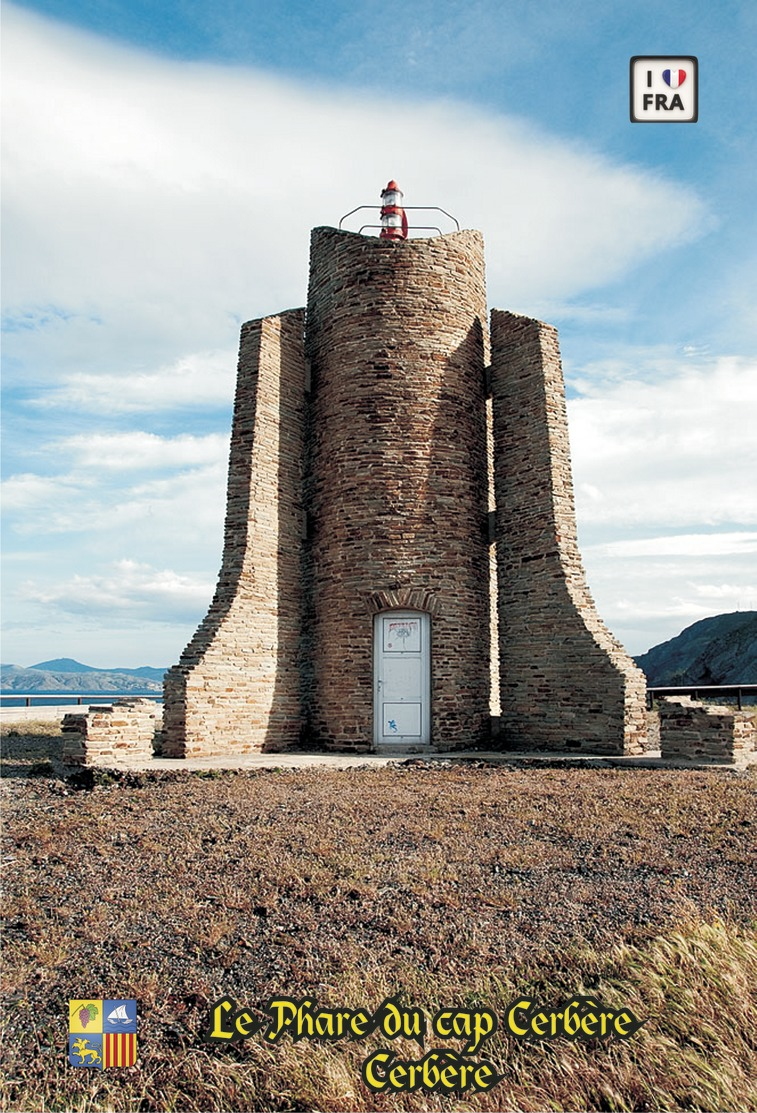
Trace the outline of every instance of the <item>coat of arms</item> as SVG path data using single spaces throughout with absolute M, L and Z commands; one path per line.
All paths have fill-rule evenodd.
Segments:
M 136 1060 L 137 1005 L 135 1000 L 78 999 L 69 1001 L 69 1063 L 75 1067 L 91 1067 L 97 1069 L 134 1066 Z

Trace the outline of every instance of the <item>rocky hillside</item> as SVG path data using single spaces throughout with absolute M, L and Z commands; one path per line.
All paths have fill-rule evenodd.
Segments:
M 136 669 L 97 669 L 66 658 L 44 662 L 27 668 L 14 665 L 0 665 L 0 681 L 3 694 L 22 693 L 26 694 L 81 693 L 92 695 L 100 692 L 139 695 L 157 694 L 162 691 L 163 670 L 146 666 Z
M 719 685 L 757 683 L 757 611 L 746 611 L 715 616 L 701 620 L 688 627 L 676 637 L 651 649 L 635 659 L 647 677 L 650 686 Z

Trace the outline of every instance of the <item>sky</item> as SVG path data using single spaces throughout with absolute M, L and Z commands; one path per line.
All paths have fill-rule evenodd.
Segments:
M 549 321 L 559 328 L 567 391 L 579 538 L 590 588 L 605 623 L 635 655 L 708 615 L 757 608 L 757 283 L 755 206 L 757 90 L 753 66 L 757 7 L 750 2 L 517 2 L 513 0 L 263 3 L 258 0 L 42 0 L 3 4 L 3 662 L 28 665 L 64 655 L 102 668 L 174 664 L 208 608 L 220 566 L 228 449 L 240 323 L 306 303 L 310 228 L 331 224 L 359 204 L 376 204 L 388 178 L 398 180 L 408 205 L 439 205 L 485 236 L 489 305 Z M 690 124 L 630 123 L 629 60 L 639 54 L 695 55 L 699 63 L 699 120 Z

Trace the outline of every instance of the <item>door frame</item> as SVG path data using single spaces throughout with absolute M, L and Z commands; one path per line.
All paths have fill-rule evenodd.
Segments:
M 373 746 L 379 749 L 395 745 L 428 748 L 431 743 L 431 616 L 429 612 L 403 608 L 382 610 L 373 616 Z M 388 617 L 395 619 L 420 619 L 421 646 L 420 657 L 422 665 L 421 718 L 421 736 L 398 736 L 396 741 L 389 741 L 382 735 L 381 692 L 381 666 L 384 653 L 383 646 L 383 620 Z

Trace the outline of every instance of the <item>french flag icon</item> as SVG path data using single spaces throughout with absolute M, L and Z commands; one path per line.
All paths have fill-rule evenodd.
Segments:
M 674 89 L 681 87 L 686 79 L 686 71 L 682 69 L 665 69 L 662 75 L 664 80 L 668 86 Z

